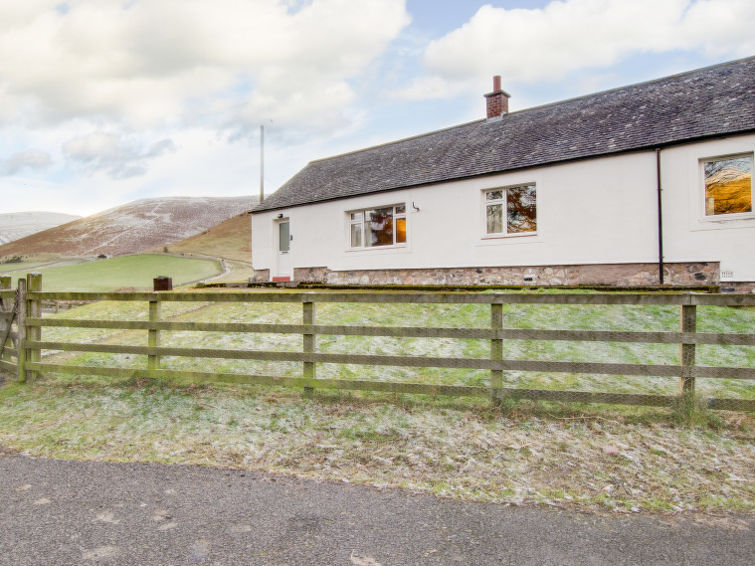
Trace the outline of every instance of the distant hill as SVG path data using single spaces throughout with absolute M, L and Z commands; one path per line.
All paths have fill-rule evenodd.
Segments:
M 252 197 L 214 198 L 171 197 L 139 200 L 44 231 L 0 246 L 0 258 L 6 256 L 22 256 L 49 255 L 83 257 L 103 254 L 113 256 L 136 253 L 168 245 L 204 231 L 252 208 L 257 201 Z
M 168 245 L 169 253 L 183 253 L 217 257 L 249 263 L 251 262 L 251 216 L 246 211 L 187 239 Z M 163 251 L 162 247 L 153 251 Z
M 32 234 L 52 228 L 82 218 L 79 216 L 58 213 L 33 211 L 35 212 L 28 212 L 8 213 L 0 214 L 0 245 L 23 238 Z

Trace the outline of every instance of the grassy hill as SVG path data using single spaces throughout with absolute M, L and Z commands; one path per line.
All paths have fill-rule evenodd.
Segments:
M 248 213 L 244 212 L 206 230 L 201 233 L 167 246 L 170 253 L 184 253 L 216 257 L 249 263 L 251 259 L 251 217 Z M 164 251 L 163 247 L 151 251 Z
M 251 208 L 256 201 L 251 197 L 209 198 L 172 197 L 140 200 L 20 239 L 0 246 L 0 259 L 17 256 L 27 259 L 45 255 L 64 257 L 90 257 L 100 255 L 117 256 L 140 253 L 176 242 L 201 232 Z

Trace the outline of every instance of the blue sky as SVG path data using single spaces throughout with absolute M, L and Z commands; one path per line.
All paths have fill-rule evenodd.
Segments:
M 512 111 L 676 73 L 755 54 L 755 3 L 750 0 L 576 0 L 555 1 L 299 0 L 29 0 L 0 3 L 0 212 L 43 210 L 86 215 L 141 198 L 173 196 L 228 196 L 259 194 L 259 124 L 265 125 L 265 189 L 270 193 L 312 160 L 484 117 L 484 94 L 492 88 L 492 76 L 500 73 Z

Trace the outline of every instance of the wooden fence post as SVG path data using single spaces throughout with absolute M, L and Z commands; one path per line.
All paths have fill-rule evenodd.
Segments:
M 314 390 L 314 386 L 313 381 L 316 377 L 316 362 L 304 362 L 303 363 L 303 377 L 308 380 L 304 388 L 304 395 L 308 397 L 312 395 Z M 316 318 L 316 311 L 315 302 L 303 302 L 303 324 L 308 325 L 314 325 Z M 316 335 L 312 332 L 303 332 L 303 353 L 314 353 L 316 345 Z
M 495 403 L 500 403 L 500 398 L 503 381 L 503 371 L 492 369 L 490 372 L 491 400 Z M 491 306 L 491 328 L 495 330 L 501 329 L 503 325 L 503 305 L 493 303 Z M 503 340 L 498 338 L 492 338 L 490 345 L 490 359 L 493 361 L 499 361 L 503 359 Z
M 12 320 L 0 317 L 0 340 L 2 341 L 6 334 L 10 332 L 8 327 L 12 325 Z M 11 290 L 12 278 L 9 276 L 0 276 L 0 290 Z M 13 305 L 13 301 L 9 302 L 9 306 L 6 306 L 5 300 L 0 296 L 0 312 L 12 312 Z M 5 358 L 4 354 L 0 353 L 0 359 Z M 0 341 L 0 348 L 1 350 L 4 345 Z
M 24 278 L 19 278 L 16 298 L 17 304 L 17 316 L 16 314 L 18 339 L 17 346 L 17 373 L 18 381 L 22 383 L 26 381 L 26 370 L 25 370 L 27 354 L 26 345 L 26 326 L 27 292 L 26 290 L 27 282 Z
M 30 318 L 41 318 L 42 314 L 41 305 L 41 301 L 31 297 L 31 293 L 42 291 L 42 274 L 38 273 L 27 273 L 27 298 L 28 306 L 26 312 L 26 316 Z M 42 328 L 39 326 L 31 326 L 26 329 L 25 334 L 28 342 L 37 342 L 41 341 Z M 37 348 L 27 348 L 27 362 L 38 363 L 41 361 L 41 351 Z M 40 372 L 33 370 L 26 370 L 26 381 L 32 384 L 38 376 Z
M 696 347 L 696 343 L 682 343 L 680 346 L 680 359 L 681 369 L 680 392 L 682 396 L 691 398 L 695 392 L 695 378 L 690 375 L 687 370 L 690 367 L 695 365 Z M 696 305 L 681 305 L 681 332 L 690 333 L 696 332 Z
M 156 299 L 150 299 L 149 304 L 149 322 L 157 322 L 160 320 L 161 308 L 161 302 Z M 148 329 L 148 347 L 152 348 L 156 348 L 160 346 L 160 331 L 157 329 Z M 147 361 L 147 369 L 151 370 L 160 369 L 160 356 L 149 354 Z

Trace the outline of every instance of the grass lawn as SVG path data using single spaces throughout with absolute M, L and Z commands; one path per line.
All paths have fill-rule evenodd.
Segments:
M 3 274 L 11 272 L 25 272 L 34 271 L 36 268 L 53 263 L 52 259 L 47 261 L 36 261 L 16 263 L 4 263 L 0 264 L 0 274 Z
M 175 286 L 207 278 L 222 273 L 218 262 L 206 259 L 188 258 L 154 254 L 124 256 L 73 265 L 38 269 L 43 275 L 44 291 L 107 291 L 126 288 L 141 289 L 152 289 L 153 279 L 158 276 L 171 276 Z
M 123 380 L 50 374 L 31 385 L 8 384 L 0 390 L 0 450 L 18 450 L 32 455 L 67 458 L 216 465 L 404 488 L 457 498 L 515 504 L 532 503 L 622 512 L 755 511 L 755 419 L 749 414 L 701 411 L 691 423 L 679 423 L 679 414 L 670 409 L 519 402 L 493 408 L 484 400 L 363 393 L 317 392 L 308 400 L 295 391 L 230 385 L 200 385 L 152 380 Z M 504 317 L 506 327 L 676 330 L 679 325 L 679 307 L 506 305 Z M 490 307 L 481 305 L 318 304 L 318 324 L 487 327 Z M 504 357 L 667 364 L 678 363 L 679 346 L 506 340 Z M 317 351 L 435 356 L 487 357 L 490 345 L 484 340 L 346 337 L 318 336 Z M 678 386 L 677 378 L 542 374 L 535 372 L 506 372 L 507 386 L 673 394 Z M 178 302 L 163 304 L 162 317 L 177 321 L 300 323 L 301 304 L 215 304 Z M 487 385 L 490 372 L 431 368 L 403 368 L 318 364 L 318 377 L 328 377 Z M 296 351 L 302 343 L 299 335 L 167 332 L 160 337 L 163 346 Z M 302 364 L 165 357 L 164 368 L 300 376 Z M 146 345 L 146 332 L 45 327 L 43 340 Z M 754 332 L 754 309 L 699 307 L 697 324 L 700 331 Z M 100 302 L 54 315 L 59 317 L 146 320 L 147 303 Z M 755 367 L 755 347 L 707 346 L 698 349 L 699 364 Z M 49 361 L 117 367 L 145 367 L 145 356 L 91 353 L 50 354 Z M 755 398 L 752 381 L 698 379 L 698 390 L 705 396 Z

